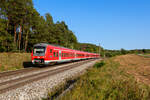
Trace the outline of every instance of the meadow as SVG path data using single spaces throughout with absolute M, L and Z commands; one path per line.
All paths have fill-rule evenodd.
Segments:
M 88 69 L 87 73 L 81 76 L 77 82 L 77 83 L 73 89 L 65 94 L 64 96 L 59 99 L 62 100 L 148 100 L 150 99 L 150 95 L 149 78 L 148 80 L 147 76 L 143 76 L 143 74 L 144 72 L 144 75 L 148 75 L 148 71 L 146 71 L 150 69 L 149 63 L 150 65 L 150 58 L 147 58 L 136 55 L 130 54 L 131 55 L 126 55 L 118 56 L 104 60 L 103 62 L 97 62 L 93 68 Z
M 27 63 L 31 62 L 31 54 L 29 53 L 0 53 L 0 71 L 4 71 L 13 70 L 24 68 L 26 64 L 29 64 Z

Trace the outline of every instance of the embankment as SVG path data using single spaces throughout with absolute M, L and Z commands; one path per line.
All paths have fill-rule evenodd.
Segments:
M 14 70 L 23 68 L 31 65 L 31 54 L 29 53 L 0 53 L 0 71 Z

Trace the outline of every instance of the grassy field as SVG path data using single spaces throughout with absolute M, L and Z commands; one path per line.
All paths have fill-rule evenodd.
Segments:
M 144 53 L 146 54 L 139 54 L 137 55 L 145 57 L 150 58 L 150 54 L 148 53 Z
M 145 55 L 150 56 L 150 54 L 148 53 L 144 53 L 146 54 L 142 54 Z
M 85 75 L 81 76 L 79 80 L 77 81 L 77 85 L 70 91 L 64 96 L 59 100 L 149 100 L 150 98 L 150 91 L 148 73 L 150 73 L 150 58 L 147 58 L 136 55 L 122 55 L 124 56 L 119 56 L 105 60 L 105 62 L 104 64 L 98 63 L 93 68 L 89 69 L 87 73 Z
M 135 77 L 136 81 L 139 81 L 146 84 L 150 84 L 150 80 L 149 82 L 150 78 L 150 58 L 137 55 L 126 55 L 122 56 L 119 56 L 115 58 L 115 62 L 116 61 L 120 63 L 120 67 L 124 69 L 122 70 L 124 70 L 131 75 L 133 75 Z
M 23 68 L 25 63 L 31 61 L 31 56 L 30 55 L 32 54 L 28 53 L 0 53 L 0 71 L 14 70 L 18 69 Z

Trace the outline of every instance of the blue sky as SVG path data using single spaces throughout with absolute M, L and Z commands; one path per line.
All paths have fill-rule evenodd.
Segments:
M 92 43 L 98 45 L 99 43 L 106 49 L 118 49 L 122 48 L 127 49 L 141 49 L 145 48 L 146 49 L 150 48 L 150 0 L 33 0 L 34 6 L 41 15 L 43 15 L 46 13 L 50 13 L 53 17 L 54 21 L 65 21 L 69 28 L 69 29 L 73 31 L 77 37 L 79 42 L 84 43 Z

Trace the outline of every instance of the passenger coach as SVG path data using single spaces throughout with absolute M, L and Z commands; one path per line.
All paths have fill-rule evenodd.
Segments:
M 47 65 L 51 63 L 62 62 L 64 62 L 76 60 L 86 59 L 93 58 L 99 58 L 100 56 L 99 54 L 86 52 L 70 49 L 62 47 L 52 45 L 44 43 L 38 43 L 40 44 L 35 44 L 32 51 L 31 55 L 32 59 L 32 63 L 35 64 L 42 64 Z

